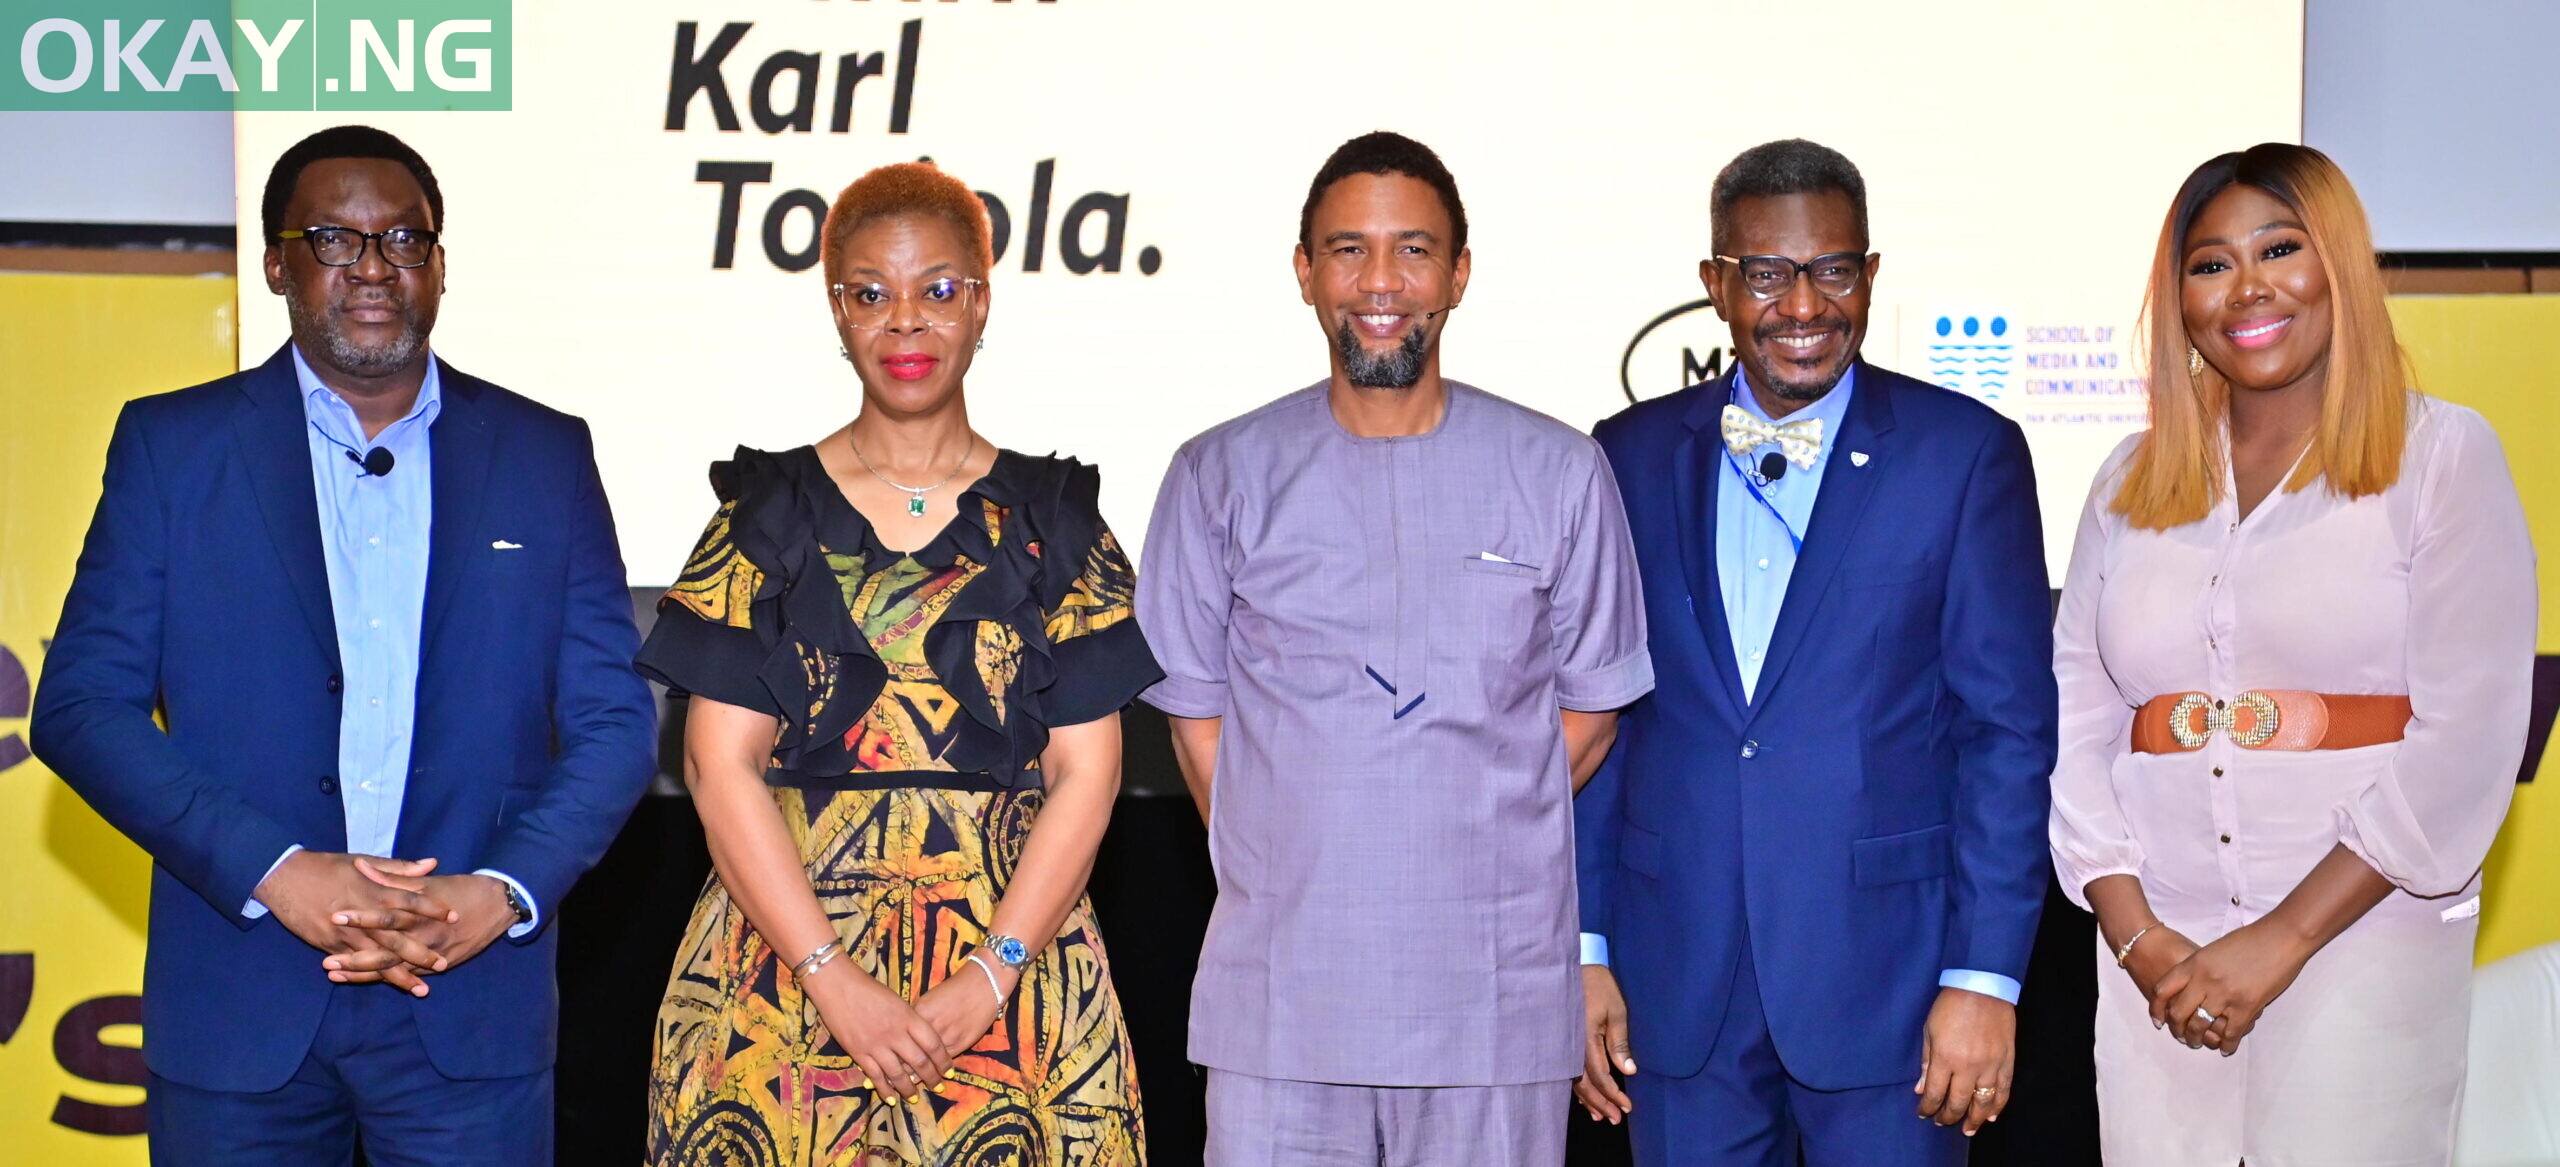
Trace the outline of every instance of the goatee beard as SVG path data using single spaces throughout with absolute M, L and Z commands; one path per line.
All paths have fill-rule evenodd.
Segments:
M 1417 324 L 1396 347 L 1383 354 L 1373 354 L 1361 344 L 1348 320 L 1338 327 L 1335 339 L 1346 377 L 1354 387 L 1376 389 L 1408 389 L 1417 383 L 1427 363 L 1428 349 L 1427 326 Z

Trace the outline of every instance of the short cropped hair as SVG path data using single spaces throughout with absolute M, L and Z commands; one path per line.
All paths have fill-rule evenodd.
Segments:
M 1853 205 L 1861 247 L 1870 240 L 1866 192 L 1860 171 L 1843 155 L 1827 147 L 1800 138 L 1767 142 L 1744 151 L 1725 166 L 1714 180 L 1711 197 L 1711 238 L 1717 254 L 1730 254 L 1730 221 L 1733 208 L 1744 199 L 1831 192 L 1844 194 Z
M 283 220 L 304 171 L 315 162 L 333 159 L 379 159 L 395 162 L 408 171 L 425 193 L 432 219 L 427 229 L 443 232 L 445 225 L 445 205 L 438 182 L 424 159 L 402 140 L 385 131 L 367 125 L 342 125 L 313 133 L 288 148 L 273 165 L 262 196 L 261 224 L 265 240 L 272 245 L 287 227 Z M 297 229 L 311 224 L 294 224 Z
M 926 161 L 892 163 L 869 171 L 844 188 L 835 199 L 822 227 L 822 271 L 832 271 L 848 239 L 862 226 L 881 219 L 915 216 L 942 220 L 960 233 L 978 277 L 984 278 L 994 266 L 989 217 L 986 207 L 968 185 Z
M 1469 223 L 1454 178 L 1434 151 L 1414 139 L 1388 131 L 1375 131 L 1346 141 L 1326 160 L 1312 182 L 1301 213 L 1300 244 L 1312 253 L 1312 216 L 1329 188 L 1343 179 L 1358 175 L 1401 175 L 1426 183 L 1437 193 L 1452 223 L 1451 255 L 1466 249 Z

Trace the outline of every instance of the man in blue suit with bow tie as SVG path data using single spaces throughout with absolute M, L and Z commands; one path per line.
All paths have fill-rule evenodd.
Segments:
M 617 832 L 654 770 L 654 708 L 632 662 L 637 640 L 616 539 L 584 423 L 457 371 L 427 351 L 443 287 L 443 200 L 427 163 L 394 136 L 366 127 L 337 127 L 297 143 L 273 167 L 262 208 L 268 288 L 285 298 L 293 339 L 257 369 L 127 405 L 112 437 L 101 498 L 37 693 L 34 752 L 155 860 L 142 1008 L 151 1154 L 155 1164 L 342 1165 L 360 1143 L 372 1164 L 549 1164 L 556 1018 L 552 914 Z
M 2020 427 L 1975 401 L 1860 361 L 1878 255 L 1870 251 L 1863 179 L 1844 156 L 1792 139 L 1746 150 L 1718 175 L 1712 194 L 1713 254 L 1699 271 L 1733 338 L 1734 366 L 1723 378 L 1629 408 L 1596 430 L 1621 486 L 1640 562 L 1658 688 L 1625 714 L 1616 748 L 1576 803 L 1588 1016 L 1587 1066 L 1576 1094 L 1596 1118 L 1628 1120 L 1637 1163 L 1844 1167 L 1940 1167 L 1963 1162 L 1964 1140 L 2008 1102 L 2018 997 L 2045 892 L 2047 784 L 2057 745 L 2048 592 L 2032 467 Z

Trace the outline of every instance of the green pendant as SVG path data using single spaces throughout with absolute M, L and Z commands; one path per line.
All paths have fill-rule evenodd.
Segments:
M 908 511 L 911 516 L 920 517 L 926 513 L 926 500 L 921 494 L 912 496 L 908 505 Z

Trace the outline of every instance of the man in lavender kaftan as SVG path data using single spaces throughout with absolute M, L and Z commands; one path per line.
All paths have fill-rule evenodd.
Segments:
M 1138 601 L 1167 677 L 1144 698 L 1171 716 L 1184 775 L 1208 817 L 1219 892 L 1193 992 L 1190 1055 L 1207 1069 L 1210 1164 L 1556 1164 L 1562 1159 L 1570 1082 L 1581 1069 L 1571 793 L 1607 752 L 1618 710 L 1652 688 L 1636 568 L 1617 489 L 1595 442 L 1554 420 L 1438 375 L 1438 325 L 1464 295 L 1469 267 L 1463 210 L 1441 161 L 1417 142 L 1384 132 L 1346 142 L 1319 174 L 1307 202 L 1296 266 L 1303 294 L 1332 342 L 1331 377 L 1195 437 L 1176 454 L 1148 532 Z

